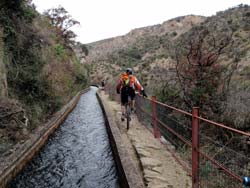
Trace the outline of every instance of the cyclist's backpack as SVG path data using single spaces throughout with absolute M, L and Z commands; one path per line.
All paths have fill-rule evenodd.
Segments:
M 125 73 L 124 72 L 121 76 L 122 84 L 122 86 L 129 87 L 130 85 L 130 79 L 129 75 L 128 75 Z

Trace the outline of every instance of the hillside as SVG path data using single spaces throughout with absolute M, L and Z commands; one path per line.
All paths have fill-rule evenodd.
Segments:
M 188 30 L 194 25 L 203 21 L 204 21 L 205 18 L 200 16 L 195 16 L 191 15 L 189 16 L 179 17 L 165 22 L 161 24 L 135 29 L 131 31 L 127 34 L 126 35 L 95 42 L 88 45 L 90 52 L 88 58 L 89 61 L 95 61 L 99 59 L 105 58 L 107 55 L 119 50 L 127 48 L 133 46 L 134 42 L 135 44 L 139 38 L 145 38 L 151 36 L 161 36 L 175 32 L 178 34 L 182 34 Z
M 73 50 L 73 46 L 69 44 L 72 41 L 62 35 L 57 34 L 59 30 L 51 22 L 49 16 L 42 15 L 37 12 L 32 4 L 25 0 L 17 1 L 9 1 L 5 0 L 0 2 L 0 157 L 14 145 L 29 138 L 30 133 L 36 128 L 43 124 L 51 115 L 57 111 L 75 95 L 79 91 L 85 87 L 89 83 L 88 74 L 89 66 L 82 63 Z
M 148 93 L 156 95 L 159 100 L 189 110 L 191 103 L 200 105 L 204 116 L 210 117 L 241 129 L 249 129 L 249 111 L 248 107 L 250 104 L 249 98 L 250 82 L 249 78 L 250 40 L 250 7 L 246 5 L 239 5 L 239 6 L 220 12 L 211 17 L 204 17 L 191 15 L 175 18 L 158 25 L 135 29 L 125 35 L 88 44 L 89 54 L 87 60 L 92 66 L 91 78 L 97 82 L 103 79 L 110 83 L 114 83 L 121 71 L 128 67 L 132 67 L 135 71 L 135 73 L 145 87 Z M 198 73 L 194 66 L 185 67 L 185 61 L 189 61 L 188 56 L 188 52 L 192 52 L 193 57 L 192 62 L 201 64 L 199 66 L 205 68 L 199 70 L 202 75 L 203 82 L 197 89 L 194 82 L 188 82 L 184 78 L 188 75 L 192 81 L 194 73 Z M 199 46 L 200 58 L 194 54 L 191 44 Z M 182 78 L 178 74 L 177 69 L 182 72 Z M 184 75 L 185 69 L 188 74 Z
M 145 60 L 150 61 L 150 57 L 157 52 L 157 56 L 164 56 L 164 48 L 166 48 L 168 44 L 167 43 L 168 40 L 173 40 L 181 34 L 189 30 L 192 26 L 197 24 L 205 20 L 205 18 L 200 16 L 195 16 L 191 15 L 189 16 L 179 17 L 165 22 L 162 24 L 135 29 L 130 32 L 126 35 L 100 41 L 94 43 L 88 44 L 89 52 L 87 59 L 87 61 L 93 63 L 94 66 L 98 64 L 97 72 L 94 67 L 93 72 L 96 73 L 91 77 L 95 80 L 97 77 L 97 80 L 104 75 L 107 75 L 108 79 L 109 77 L 107 73 L 113 72 L 115 76 L 119 72 L 117 71 L 133 63 L 140 62 L 144 62 Z

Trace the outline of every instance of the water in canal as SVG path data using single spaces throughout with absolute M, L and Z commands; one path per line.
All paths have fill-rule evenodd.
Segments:
M 9 187 L 14 188 L 57 188 L 61 187 L 66 188 L 118 188 L 118 179 L 108 138 L 104 122 L 103 115 L 95 94 L 97 89 L 92 87 L 90 91 L 82 95 L 78 104 L 62 125 L 50 139 L 48 143 L 29 165 L 10 183 Z

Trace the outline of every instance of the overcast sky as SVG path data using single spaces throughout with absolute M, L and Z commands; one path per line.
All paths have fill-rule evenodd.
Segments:
M 73 29 L 78 36 L 77 40 L 83 43 L 88 43 L 108 38 L 126 34 L 132 29 L 152 25 L 159 24 L 167 20 L 180 16 L 192 14 L 197 15 L 210 16 L 216 14 L 216 12 L 225 10 L 240 4 L 246 4 L 250 5 L 250 0 L 33 0 L 33 2 L 36 6 L 38 11 L 42 12 L 47 9 L 57 7 L 60 5 L 66 9 L 72 17 L 81 23 L 81 25 Z

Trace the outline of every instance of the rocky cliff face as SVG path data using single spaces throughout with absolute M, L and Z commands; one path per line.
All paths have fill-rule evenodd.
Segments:
M 3 47 L 2 34 L 1 27 L 0 30 L 0 97 L 6 97 L 8 95 L 6 75 L 6 71 L 5 66 L 3 62 Z

